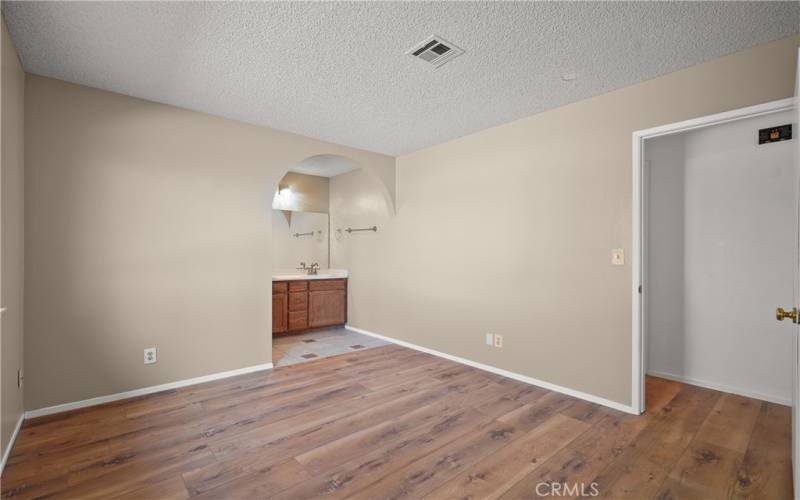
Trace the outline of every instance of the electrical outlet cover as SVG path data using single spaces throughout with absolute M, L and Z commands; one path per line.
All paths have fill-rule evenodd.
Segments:
M 486 333 L 485 338 L 486 345 L 493 346 L 494 344 L 494 335 L 491 333 Z
M 144 364 L 152 364 L 157 362 L 157 350 L 154 346 L 153 348 L 148 348 L 144 349 Z
M 496 335 L 498 334 L 494 335 L 494 346 L 497 348 L 502 348 L 503 346 L 503 336 L 501 335 Z

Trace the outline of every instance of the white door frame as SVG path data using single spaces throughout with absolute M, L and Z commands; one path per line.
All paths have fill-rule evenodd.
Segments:
M 646 197 L 643 166 L 644 165 L 643 150 L 644 140 L 763 115 L 792 110 L 794 105 L 793 97 L 780 100 L 656 127 L 633 132 L 633 188 L 632 219 L 633 227 L 632 270 L 632 384 L 631 407 L 641 414 L 645 409 L 645 341 L 646 309 L 645 282 L 646 278 L 645 243 L 643 239 L 645 232 L 645 222 L 644 212 Z

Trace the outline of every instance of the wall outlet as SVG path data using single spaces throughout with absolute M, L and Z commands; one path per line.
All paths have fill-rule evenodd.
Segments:
M 494 335 L 491 333 L 486 333 L 485 336 L 485 341 L 486 345 L 493 346 L 494 344 Z
M 502 348 L 503 346 L 503 336 L 501 335 L 495 334 L 494 337 L 494 347 L 498 348 Z
M 157 349 L 154 347 L 144 349 L 144 364 L 152 364 L 157 362 Z

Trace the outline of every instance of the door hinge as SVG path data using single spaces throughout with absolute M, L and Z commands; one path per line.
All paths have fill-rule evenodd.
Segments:
M 641 294 L 642 292 L 642 285 L 639 285 L 638 288 L 638 293 Z

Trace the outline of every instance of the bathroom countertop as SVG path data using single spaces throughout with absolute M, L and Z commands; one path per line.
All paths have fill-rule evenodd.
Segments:
M 273 271 L 272 277 L 272 281 L 288 281 L 309 280 L 332 279 L 348 278 L 348 271 L 343 269 L 320 269 L 316 275 L 311 275 L 299 270 L 279 270 Z

